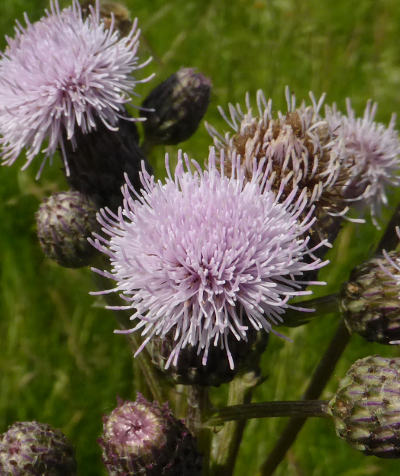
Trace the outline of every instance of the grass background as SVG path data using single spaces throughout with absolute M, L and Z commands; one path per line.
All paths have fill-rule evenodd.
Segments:
M 157 79 L 137 89 L 144 97 L 152 86 L 182 66 L 194 66 L 211 78 L 213 83 L 212 99 L 206 119 L 221 130 L 225 127 L 217 111 L 217 104 L 225 106 L 229 101 L 243 103 L 245 91 L 254 94 L 259 87 L 273 100 L 276 109 L 284 108 L 284 86 L 288 84 L 299 99 L 306 98 L 310 89 L 318 96 L 326 91 L 328 104 L 335 101 L 343 108 L 345 96 L 351 97 L 355 110 L 361 114 L 368 98 L 379 101 L 378 120 L 388 123 L 392 112 L 399 110 L 400 70 L 400 3 L 396 0 L 301 0 L 168 0 L 125 0 L 134 16 L 138 16 L 142 31 L 141 56 L 154 56 L 154 62 L 145 71 L 157 73 Z M 18 169 L 24 163 L 22 157 L 14 166 L 0 168 L 0 433 L 16 420 L 39 420 L 61 428 L 76 445 L 80 476 L 104 475 L 96 440 L 101 431 L 101 415 L 115 407 L 116 395 L 126 398 L 133 397 L 135 392 L 131 357 L 123 337 L 113 335 L 114 317 L 87 293 L 94 288 L 90 270 L 65 270 L 45 259 L 39 248 L 35 234 L 34 214 L 41 200 L 51 192 L 66 188 L 58 157 L 38 182 L 34 178 L 40 160 L 23 173 Z M 362 456 L 337 438 L 329 421 L 310 419 L 276 475 L 334 476 L 398 475 L 398 462 Z M 336 315 L 287 332 L 293 344 L 273 337 L 263 360 L 263 368 L 269 379 L 256 391 L 256 400 L 297 399 L 305 388 L 309 377 L 337 324 Z M 381 232 L 368 224 L 360 226 L 346 224 L 330 255 L 332 262 L 322 274 L 329 282 L 323 293 L 337 290 L 353 266 L 368 257 Z M 253 475 L 274 444 L 284 423 L 284 418 L 250 422 L 243 440 L 236 475 Z M 48 3 L 42 0 L 3 0 L 0 5 L 1 49 L 5 47 L 4 34 L 12 35 L 15 17 L 22 21 L 22 11 L 27 11 L 31 20 L 39 19 Z M 330 398 L 339 379 L 354 360 L 375 353 L 398 356 L 400 350 L 369 344 L 355 336 L 340 362 L 323 397 Z M 211 141 L 202 125 L 195 136 L 182 146 L 191 156 L 203 161 Z M 152 159 L 158 175 L 162 175 L 163 156 L 166 150 L 175 156 L 177 148 L 170 147 L 154 152 Z M 397 200 L 393 193 L 390 206 L 380 220 L 384 224 Z

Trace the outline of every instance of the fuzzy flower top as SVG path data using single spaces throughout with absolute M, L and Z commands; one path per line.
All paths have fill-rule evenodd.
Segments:
M 73 0 L 72 6 L 61 11 L 57 0 L 52 0 L 45 17 L 35 23 L 31 23 L 25 14 L 26 27 L 17 22 L 14 38 L 7 38 L 8 45 L 0 60 L 0 139 L 4 164 L 11 165 L 25 148 L 27 161 L 24 168 L 28 166 L 44 146 L 45 157 L 51 157 L 59 146 L 63 150 L 64 140 L 70 140 L 74 147 L 74 133 L 78 127 L 85 134 L 96 128 L 96 124 L 100 121 L 114 131 L 123 110 L 123 105 L 129 101 L 129 95 L 139 81 L 130 74 L 148 63 L 138 64 L 137 50 L 140 31 L 136 27 L 136 20 L 129 34 L 122 38 L 112 25 L 108 28 L 101 22 L 99 1 L 84 18 L 78 0 Z M 68 175 L 68 163 L 65 164 Z
M 128 303 L 125 308 L 134 310 L 131 319 L 137 324 L 128 332 L 141 330 L 145 337 L 142 347 L 155 335 L 163 337 L 168 333 L 173 334 L 174 346 L 165 367 L 177 363 L 180 350 L 189 344 L 197 347 L 205 366 L 210 345 L 225 348 L 230 367 L 234 368 L 234 358 L 228 347 L 228 336 L 232 334 L 239 340 L 246 340 L 249 328 L 271 330 L 271 323 L 279 322 L 292 296 L 308 293 L 300 279 L 304 272 L 320 268 L 323 264 L 308 248 L 306 233 L 312 224 L 311 210 L 304 219 L 299 220 L 307 203 L 304 191 L 298 197 L 296 189 L 283 201 L 272 192 L 268 179 L 270 171 L 254 161 L 254 171 L 252 180 L 247 181 L 239 162 L 232 161 L 229 174 L 224 173 L 224 160 L 220 166 L 216 165 L 215 151 L 211 149 L 207 170 L 203 172 L 197 163 L 180 154 L 176 170 L 172 174 L 167 163 L 168 178 L 165 183 L 157 182 L 143 170 L 141 179 L 143 186 L 142 195 L 137 194 L 128 181 L 123 190 L 124 202 L 117 215 L 104 208 L 98 216 L 105 236 L 95 235 L 94 245 L 111 258 L 111 272 L 96 271 L 118 282 L 111 291 L 118 292 Z
M 354 201 L 371 208 L 371 214 L 374 221 L 377 213 L 382 204 L 387 205 L 387 198 L 386 193 L 388 186 L 400 186 L 400 142 L 395 126 L 396 116 L 393 114 L 388 126 L 374 121 L 377 108 L 377 103 L 368 102 L 366 106 L 362 117 L 356 117 L 355 113 L 351 106 L 351 102 L 348 98 L 346 102 L 347 114 L 340 113 L 335 107 L 326 108 L 326 119 L 335 135 L 333 151 L 342 158 L 342 168 L 346 169 L 347 179 L 343 186 L 342 194 L 348 202 Z

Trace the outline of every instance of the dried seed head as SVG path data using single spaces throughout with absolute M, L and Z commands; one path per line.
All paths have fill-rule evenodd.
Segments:
M 332 152 L 334 132 L 319 113 L 325 97 L 323 95 L 318 102 L 310 92 L 311 105 L 302 104 L 297 108 L 295 98 L 286 88 L 287 112 L 273 115 L 271 99 L 267 101 L 262 91 L 257 92 L 257 111 L 253 111 L 248 94 L 246 98 L 246 112 L 242 112 L 240 105 L 229 105 L 229 116 L 220 108 L 221 114 L 233 131 L 222 136 L 211 126 L 207 126 L 209 132 L 219 153 L 225 156 L 228 166 L 238 155 L 249 179 L 251 177 L 254 158 L 259 163 L 265 160 L 265 168 L 269 167 L 273 188 L 283 199 L 296 189 L 298 194 L 306 190 L 308 208 L 315 205 L 315 215 L 317 219 L 311 231 L 319 236 L 316 240 L 327 237 L 329 241 L 336 236 L 339 228 L 334 218 L 345 213 L 348 208 L 340 194 L 340 185 L 345 183 L 348 176 L 344 177 L 339 155 Z M 327 214 L 333 218 L 325 223 Z

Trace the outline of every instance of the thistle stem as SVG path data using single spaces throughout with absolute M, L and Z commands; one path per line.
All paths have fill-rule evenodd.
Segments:
M 245 418 L 241 419 L 237 419 L 231 418 L 224 426 L 216 438 L 215 450 L 213 457 L 214 463 L 212 473 L 217 476 L 229 476 L 233 474 L 235 464 L 245 426 L 247 422 Z M 230 383 L 227 403 L 229 408 L 240 407 L 245 406 L 250 403 L 252 392 L 256 385 L 260 383 L 260 379 L 257 372 L 252 371 L 248 371 L 237 377 Z M 208 427 L 215 426 L 207 421 L 204 426 Z M 213 419 L 214 413 L 212 413 L 211 421 Z
M 153 398 L 159 402 L 160 404 L 165 402 L 166 398 L 160 381 L 162 377 L 156 370 L 146 349 L 144 349 L 136 356 L 136 361 L 144 377 L 149 390 Z M 114 314 L 120 328 L 125 329 L 129 328 L 130 321 L 127 312 L 120 310 L 122 311 L 114 311 Z M 131 348 L 134 354 L 141 344 L 140 338 L 136 334 L 132 333 L 127 336 Z M 107 289 L 109 286 L 109 282 L 102 276 L 96 273 L 93 273 L 96 284 L 101 289 Z M 107 304 L 114 306 L 122 304 L 118 296 L 109 293 L 104 295 Z
M 210 465 L 209 466 L 211 443 L 211 431 L 202 424 L 204 416 L 205 415 L 209 414 L 209 408 L 210 404 L 209 397 L 208 388 L 195 385 L 188 386 L 186 425 L 191 432 L 196 436 L 198 444 L 198 449 L 203 457 L 203 476 L 208 476 Z
M 397 226 L 400 226 L 400 203 L 396 209 L 391 218 L 386 228 L 385 232 L 378 245 L 375 253 L 379 253 L 385 250 L 390 251 L 396 248 L 399 242 L 399 239 L 397 235 L 395 230 Z
M 285 313 L 283 326 L 291 327 L 295 327 L 306 324 L 312 320 L 318 318 L 325 317 L 330 314 L 338 312 L 338 293 L 328 295 L 319 297 L 300 302 L 295 304 L 302 308 L 310 309 L 315 311 L 306 313 L 302 310 L 290 309 Z
M 346 347 L 350 339 L 350 335 L 342 319 L 336 332 L 313 374 L 307 389 L 302 398 L 304 400 L 313 400 L 318 399 L 330 378 L 339 359 Z M 260 472 L 261 476 L 268 476 L 272 475 L 277 467 L 283 459 L 287 451 L 293 443 L 305 422 L 307 417 L 292 416 L 272 451 L 261 467 Z
M 226 422 L 231 421 L 238 421 L 246 419 L 273 417 L 327 417 L 327 402 L 318 400 L 310 400 L 306 401 L 274 401 L 268 402 L 233 405 L 213 411 L 212 415 L 205 425 L 210 426 L 215 426 L 222 425 Z

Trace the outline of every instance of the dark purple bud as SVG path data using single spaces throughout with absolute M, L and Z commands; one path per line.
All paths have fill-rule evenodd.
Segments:
M 194 134 L 207 109 L 210 98 L 211 84 L 210 80 L 200 73 L 196 73 L 193 68 L 182 68 L 176 73 L 172 75 L 150 92 L 142 105 L 146 109 L 142 111 L 142 116 L 147 118 L 144 124 L 146 143 L 153 145 L 162 144 L 166 145 L 177 144 L 186 140 Z

